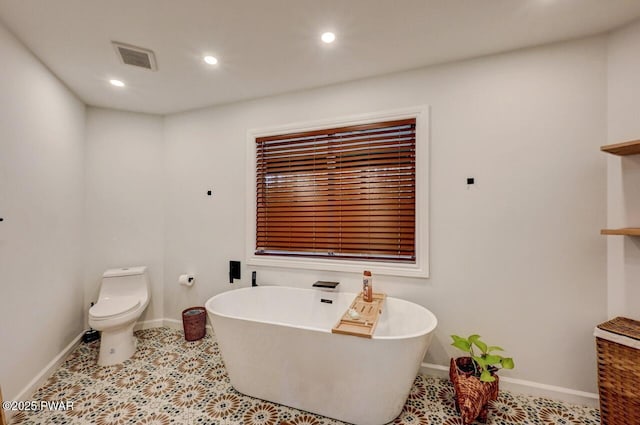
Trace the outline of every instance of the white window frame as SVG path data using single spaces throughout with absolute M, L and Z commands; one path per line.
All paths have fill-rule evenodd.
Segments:
M 364 270 L 370 270 L 375 274 L 395 276 L 429 278 L 429 107 L 425 105 L 403 109 L 371 113 L 361 115 L 318 121 L 293 123 L 265 128 L 247 130 L 246 163 L 247 168 L 246 183 L 246 263 L 251 266 L 257 266 L 329 271 L 355 272 L 360 273 Z M 415 244 L 416 262 L 410 264 L 379 261 L 370 261 L 342 259 L 291 257 L 272 255 L 267 256 L 255 255 L 256 231 L 256 138 L 296 132 L 304 132 L 335 127 L 349 126 L 411 118 L 416 118 L 416 185 Z

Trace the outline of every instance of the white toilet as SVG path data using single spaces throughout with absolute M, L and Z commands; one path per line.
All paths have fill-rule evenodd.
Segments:
M 146 266 L 115 269 L 111 269 L 104 272 L 97 303 L 89 309 L 89 324 L 92 328 L 101 331 L 101 340 L 98 365 L 107 366 L 123 362 L 128 359 L 134 354 L 136 347 L 136 341 L 133 332 L 133 327 L 147 306 L 150 298 L 149 282 Z

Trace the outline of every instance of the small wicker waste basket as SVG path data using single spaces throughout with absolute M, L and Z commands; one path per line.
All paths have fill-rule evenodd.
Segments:
M 182 318 L 185 337 L 186 341 L 193 341 L 198 340 L 204 337 L 206 332 L 206 309 L 203 307 L 191 307 L 186 309 L 182 313 Z
M 619 317 L 596 326 L 594 333 L 596 339 L 598 363 L 598 377 L 601 419 L 602 425 L 623 425 L 640 424 L 640 371 L 640 322 L 628 318 Z

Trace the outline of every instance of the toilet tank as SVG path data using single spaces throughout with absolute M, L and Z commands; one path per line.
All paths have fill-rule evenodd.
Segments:
M 110 269 L 104 272 L 102 282 L 100 289 L 99 298 L 118 296 L 138 296 L 142 299 L 148 297 L 149 289 L 149 280 L 146 266 L 139 266 L 137 267 L 130 267 L 115 269 Z

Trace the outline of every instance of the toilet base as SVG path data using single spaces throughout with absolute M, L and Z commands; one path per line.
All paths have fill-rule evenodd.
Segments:
M 108 366 L 121 363 L 130 358 L 136 352 L 136 339 L 132 332 L 135 322 L 112 330 L 102 330 L 99 357 L 97 362 L 99 366 Z

